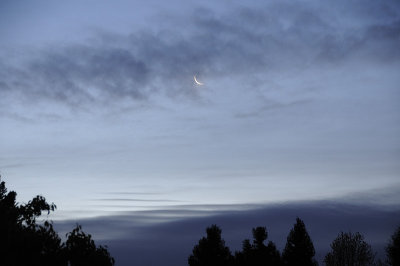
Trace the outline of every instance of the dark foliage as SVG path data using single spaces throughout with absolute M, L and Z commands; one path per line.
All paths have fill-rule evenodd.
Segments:
M 400 266 L 400 225 L 391 237 L 391 241 L 389 244 L 386 248 L 387 258 L 389 265 L 398 266 Z
M 5 182 L 0 182 L 0 265 L 10 266 L 25 265 L 49 265 L 53 266 L 64 265 L 114 265 L 114 260 L 110 255 L 106 248 L 101 246 L 97 247 L 91 237 L 82 232 L 81 227 L 77 226 L 71 233 L 67 234 L 68 238 L 66 243 L 62 243 L 61 239 L 55 231 L 52 222 L 47 220 L 38 223 L 37 220 L 44 212 L 48 214 L 56 209 L 55 204 L 48 204 L 43 196 L 37 196 L 26 204 L 19 205 L 16 201 L 16 193 L 13 191 L 7 193 Z
M 75 229 L 71 232 L 67 234 L 68 239 L 66 240 L 65 247 L 66 252 L 71 265 L 82 266 L 88 265 L 99 266 L 114 265 L 114 259 L 110 255 L 106 248 L 101 246 L 97 247 L 92 239 L 90 234 L 85 234 L 82 230 L 81 226 L 77 225 Z
M 285 265 L 302 266 L 309 266 L 318 265 L 314 258 L 315 250 L 311 239 L 306 229 L 303 221 L 299 218 L 297 218 L 293 228 L 290 232 L 287 238 L 287 242 L 285 246 L 284 250 L 282 254 L 282 258 Z
M 221 237 L 221 229 L 216 225 L 206 228 L 207 236 L 200 239 L 198 244 L 193 249 L 192 255 L 188 258 L 188 262 L 190 266 L 226 266 L 231 265 L 233 258 L 230 251 L 228 247 L 225 246 L 225 241 Z
M 346 233 L 341 232 L 335 240 L 331 243 L 331 247 L 332 251 L 328 253 L 325 257 L 324 261 L 327 266 L 337 266 L 341 265 L 352 266 L 363 266 L 374 265 L 374 255 L 371 246 L 365 241 L 363 236 L 358 232 L 354 234 L 350 232 Z
M 279 251 L 276 248 L 275 244 L 271 241 L 268 242 L 268 246 L 263 243 L 267 239 L 268 235 L 267 231 L 265 227 L 258 227 L 252 229 L 253 237 L 253 244 L 250 244 L 250 240 L 247 239 L 243 241 L 243 246 L 242 251 L 235 254 L 235 265 L 242 266 L 251 266 L 272 265 L 276 266 L 281 265 L 281 260 Z

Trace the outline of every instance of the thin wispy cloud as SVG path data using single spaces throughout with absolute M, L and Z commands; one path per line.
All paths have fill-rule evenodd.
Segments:
M 100 201 L 113 202 L 117 201 L 122 202 L 183 202 L 180 200 L 162 199 L 152 199 L 134 198 L 103 198 L 99 199 L 93 199 L 93 201 Z

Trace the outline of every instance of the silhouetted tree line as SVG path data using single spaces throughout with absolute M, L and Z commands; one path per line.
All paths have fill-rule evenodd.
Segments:
M 303 221 L 298 217 L 288 236 L 286 244 L 281 255 L 272 241 L 264 242 L 268 239 L 268 234 L 265 227 L 257 227 L 252 229 L 253 241 L 246 239 L 243 242 L 241 251 L 238 251 L 233 254 L 227 246 L 221 236 L 222 230 L 216 225 L 212 225 L 206 229 L 207 236 L 200 239 L 198 244 L 194 246 L 192 254 L 188 257 L 188 262 L 190 266 L 225 266 L 229 265 L 238 266 L 314 266 L 319 264 L 314 260 L 315 252 L 314 246 Z M 385 262 L 379 260 L 375 262 L 375 256 L 370 245 L 365 241 L 363 236 L 359 233 L 347 233 L 341 232 L 331 244 L 331 251 L 325 256 L 324 261 L 325 265 L 330 266 L 352 266 L 387 265 L 400 266 L 400 226 L 393 235 L 391 240 L 386 249 L 387 258 Z
M 60 237 L 54 230 L 52 221 L 37 222 L 37 218 L 44 212 L 48 214 L 56 209 L 56 205 L 47 203 L 45 198 L 41 196 L 37 196 L 26 204 L 18 204 L 16 201 L 16 192 L 12 191 L 7 193 L 5 182 L 0 182 L 0 265 L 13 266 L 22 265 L 59 266 L 103 266 L 114 265 L 114 259 L 107 250 L 107 247 L 97 246 L 90 235 L 83 232 L 81 226 L 77 224 L 76 228 L 66 235 L 67 239 L 63 244 Z

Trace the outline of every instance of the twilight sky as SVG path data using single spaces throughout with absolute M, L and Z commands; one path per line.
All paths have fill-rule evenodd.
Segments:
M 20 202 L 41 194 L 59 207 L 53 219 L 91 218 L 125 213 L 184 208 L 190 210 L 243 210 L 255 206 L 298 201 L 340 200 L 347 203 L 399 207 L 400 194 L 400 3 L 394 0 L 378 1 L 313 1 L 176 1 L 93 1 L 5 1 L 0 2 L 0 171 L 9 188 L 18 191 Z M 189 215 L 166 211 L 162 217 L 166 219 Z M 194 74 L 205 85 L 199 86 L 194 83 Z M 193 216 L 206 214 L 193 211 Z

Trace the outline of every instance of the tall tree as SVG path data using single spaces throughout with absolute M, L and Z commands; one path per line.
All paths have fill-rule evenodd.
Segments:
M 68 233 L 65 247 L 66 253 L 68 260 L 72 265 L 79 266 L 105 266 L 114 264 L 114 259 L 110 255 L 106 247 L 101 246 L 97 247 L 90 234 L 83 233 L 81 226 L 77 225 L 75 229 L 72 230 L 72 232 Z
M 232 256 L 229 248 L 225 246 L 225 241 L 221 237 L 222 230 L 216 225 L 212 225 L 206 229 L 207 237 L 200 238 L 198 245 L 195 245 L 193 249 L 192 255 L 188 258 L 188 262 L 190 266 L 228 266 L 232 261 Z
M 318 265 L 314 258 L 315 254 L 314 246 L 310 237 L 307 231 L 304 222 L 300 218 L 296 218 L 296 222 L 290 232 L 287 238 L 287 242 L 285 246 L 284 250 L 282 254 L 282 258 L 285 265 L 294 266 L 311 266 Z
M 245 239 L 242 243 L 242 251 L 238 252 L 235 252 L 234 261 L 234 265 L 237 266 L 250 266 L 251 264 L 250 262 L 251 258 L 252 246 L 249 239 Z
M 375 256 L 370 245 L 365 241 L 363 236 L 358 232 L 354 234 L 350 232 L 346 233 L 341 232 L 335 240 L 331 244 L 331 251 L 325 256 L 324 261 L 327 266 L 337 266 L 341 265 L 352 266 L 365 266 L 374 265 L 374 258 Z
M 253 237 L 253 244 L 250 244 L 250 240 L 247 239 L 243 241 L 243 246 L 242 251 L 235 254 L 235 259 L 236 265 L 247 266 L 251 266 L 272 265 L 276 266 L 281 264 L 280 254 L 275 245 L 272 241 L 269 241 L 267 246 L 264 243 L 268 236 L 268 233 L 265 227 L 257 227 L 252 229 Z
M 7 193 L 7 189 L 4 181 L 0 183 L 0 265 L 60 265 L 62 258 L 62 248 L 61 239 L 54 230 L 51 222 L 46 221 L 42 224 L 37 224 L 36 219 L 44 212 L 50 213 L 57 207 L 53 204 L 48 204 L 43 196 L 37 196 L 26 204 L 20 206 L 16 201 L 17 192 L 12 191 Z
M 398 266 L 400 266 L 400 226 L 399 226 L 394 233 L 391 238 L 391 240 L 387 247 L 386 246 L 387 260 L 389 264 L 389 265 Z
M 68 239 L 66 243 L 62 243 L 61 239 L 53 227 L 53 222 L 46 220 L 38 224 L 37 220 L 44 212 L 48 214 L 56 209 L 56 205 L 47 203 L 46 199 L 41 196 L 37 196 L 26 204 L 17 204 L 16 199 L 17 192 L 12 191 L 7 193 L 7 189 L 4 182 L 0 182 L 0 265 L 10 266 L 23 265 L 39 265 L 64 266 L 69 265 L 73 266 L 84 265 L 103 265 L 108 266 L 114 264 L 114 260 L 103 246 L 96 247 L 91 237 L 82 232 L 80 225 L 68 235 Z

